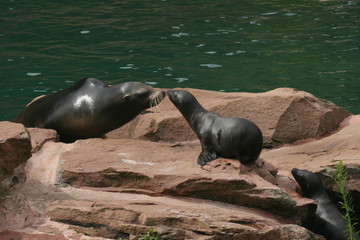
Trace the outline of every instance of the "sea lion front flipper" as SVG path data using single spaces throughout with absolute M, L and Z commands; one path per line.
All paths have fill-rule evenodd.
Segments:
M 218 157 L 216 152 L 211 143 L 211 136 L 208 131 L 206 132 L 205 130 L 204 134 L 203 132 L 200 138 L 199 136 L 202 149 L 202 151 L 199 156 L 198 159 L 197 163 L 201 166 L 203 166 L 207 164 L 209 162 L 214 160 Z
M 198 159 L 197 163 L 202 166 L 206 165 L 209 162 L 216 159 L 217 157 L 217 156 L 216 152 L 211 152 L 207 150 L 203 150 L 200 154 L 198 158 Z

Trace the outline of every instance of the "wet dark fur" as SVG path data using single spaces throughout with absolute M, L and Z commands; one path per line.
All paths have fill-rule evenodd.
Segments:
M 244 164 L 255 161 L 259 156 L 262 149 L 263 138 L 260 129 L 252 122 L 248 120 L 240 118 L 225 118 L 212 112 L 208 111 L 201 106 L 193 95 L 186 91 L 180 90 L 168 90 L 167 93 L 172 102 L 182 114 L 198 137 L 200 139 L 202 150 L 198 158 L 198 164 L 202 166 L 219 157 L 233 158 L 237 158 Z
M 151 106 L 159 103 L 165 96 L 165 92 L 156 91 L 151 87 L 145 84 L 138 82 L 128 82 L 110 86 L 95 78 L 86 78 L 81 80 L 71 87 L 50 95 L 45 96 L 36 100 L 30 104 L 16 117 L 14 121 L 23 124 L 27 127 L 34 127 L 54 129 L 58 132 L 61 141 L 70 142 L 77 140 L 95 137 L 103 137 L 104 134 L 125 124 L 130 121 L 143 111 Z
M 294 168 L 292 170 L 292 174 L 302 189 L 303 195 L 305 197 L 313 199 L 317 204 L 317 208 L 315 213 L 309 216 L 309 218 L 304 222 L 304 226 L 315 233 L 325 236 L 327 240 L 348 240 L 347 225 L 343 218 L 341 214 L 336 207 L 331 201 L 326 192 L 319 178 L 313 173 L 309 171 L 305 170 L 301 170 Z M 356 236 L 355 239 L 360 240 L 359 236 Z

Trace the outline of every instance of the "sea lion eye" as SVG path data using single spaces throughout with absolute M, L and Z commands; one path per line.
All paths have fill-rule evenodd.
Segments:
M 136 95 L 142 96 L 146 96 L 148 92 L 146 89 L 142 89 L 136 93 L 138 94 Z

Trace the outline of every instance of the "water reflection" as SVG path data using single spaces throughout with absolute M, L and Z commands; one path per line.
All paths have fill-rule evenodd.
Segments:
M 216 64 L 200 64 L 200 66 L 204 67 L 213 68 L 217 68 L 222 67 L 222 65 Z

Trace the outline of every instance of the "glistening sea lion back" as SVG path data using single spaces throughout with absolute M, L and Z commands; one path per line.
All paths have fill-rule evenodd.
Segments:
M 125 124 L 133 119 L 144 110 L 161 102 L 165 95 L 164 91 L 157 91 L 151 87 L 143 83 L 137 82 L 126 82 L 110 86 L 95 78 L 86 78 L 81 80 L 71 87 L 65 89 L 53 94 L 45 96 L 34 101 L 30 104 L 13 120 L 23 124 L 27 127 L 34 127 L 55 129 L 60 136 L 60 140 L 66 142 L 71 142 L 79 139 L 83 139 L 95 137 L 103 137 L 104 134 Z

